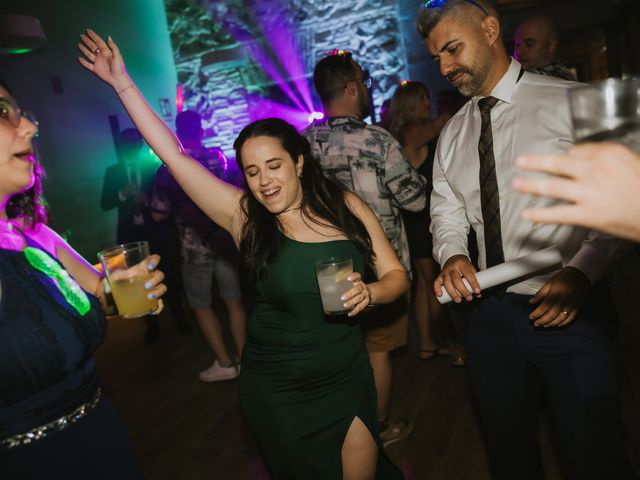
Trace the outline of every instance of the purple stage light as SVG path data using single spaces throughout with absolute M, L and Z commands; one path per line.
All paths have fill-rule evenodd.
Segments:
M 295 127 L 300 130 L 306 127 L 309 123 L 309 112 L 300 110 L 260 97 L 252 97 L 250 103 L 250 115 L 251 121 L 273 117 L 283 119 Z
M 249 47 L 251 55 L 254 59 L 267 74 L 297 107 L 301 110 L 306 110 L 306 108 L 292 90 L 286 81 L 285 81 L 275 65 L 271 61 L 266 53 L 256 44 L 254 44 Z
M 313 110 L 312 97 L 310 87 L 307 81 L 305 71 L 301 60 L 301 56 L 295 42 L 295 34 L 290 24 L 280 23 L 276 24 L 273 20 L 270 24 L 266 25 L 262 29 L 264 34 L 279 62 L 292 80 L 297 90 L 309 111 Z
M 324 113 L 317 111 L 313 111 L 308 117 L 308 122 L 311 123 L 315 121 L 316 120 L 323 120 L 325 117 Z

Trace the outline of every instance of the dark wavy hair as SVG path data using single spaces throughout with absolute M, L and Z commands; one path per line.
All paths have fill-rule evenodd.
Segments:
M 43 194 L 42 184 L 45 177 L 45 172 L 39 160 L 39 155 L 34 145 L 34 152 L 36 160 L 33 173 L 34 180 L 33 185 L 26 190 L 12 196 L 8 201 L 6 205 L 6 209 L 8 218 L 22 218 L 26 228 L 33 228 L 36 224 L 48 222 L 48 206 Z M 12 97 L 14 96 L 11 90 L 4 81 L 0 78 L 0 86 L 8 92 Z
M 245 127 L 234 142 L 234 147 L 239 168 L 244 172 L 241 150 L 247 139 L 263 136 L 277 139 L 296 165 L 301 154 L 304 160 L 301 178 L 302 193 L 301 212 L 304 217 L 317 225 L 331 225 L 337 228 L 358 247 L 363 254 L 367 264 L 372 267 L 375 256 L 368 231 L 362 222 L 345 203 L 346 189 L 337 182 L 325 177 L 317 159 L 312 156 L 309 142 L 293 126 L 278 118 L 269 118 L 256 121 Z M 243 197 L 242 206 L 246 219 L 240 238 L 240 253 L 250 270 L 260 276 L 268 270 L 277 254 L 280 240 L 281 225 L 278 217 L 274 215 L 256 199 L 249 189 Z

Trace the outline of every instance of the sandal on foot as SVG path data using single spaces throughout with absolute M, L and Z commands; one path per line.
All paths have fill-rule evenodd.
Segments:
M 390 421 L 381 423 L 380 427 L 381 427 L 379 435 L 384 448 L 385 447 L 404 439 L 410 435 L 413 429 L 413 425 L 411 421 L 406 419 L 395 419 Z
M 426 361 L 431 360 L 439 356 L 447 356 L 451 355 L 451 351 L 446 347 L 439 347 L 435 349 L 431 350 L 420 349 L 418 356 L 419 360 Z

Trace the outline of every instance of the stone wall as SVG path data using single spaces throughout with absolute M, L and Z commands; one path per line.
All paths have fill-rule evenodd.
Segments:
M 202 114 L 205 125 L 205 144 L 221 146 L 228 155 L 233 156 L 232 143 L 242 127 L 255 117 L 266 114 L 262 97 L 299 110 L 284 94 L 279 83 L 266 74 L 255 52 L 262 51 L 294 91 L 296 82 L 304 82 L 311 93 L 313 65 L 328 52 L 336 48 L 349 50 L 374 79 L 373 100 L 377 111 L 382 102 L 392 94 L 399 80 L 408 78 L 409 72 L 399 17 L 399 0 L 343 0 L 332 2 L 320 2 L 309 0 L 233 0 L 222 2 L 215 0 L 202 0 L 198 3 L 185 0 L 165 0 L 178 77 L 184 88 L 184 109 L 195 109 Z M 292 78 L 282 67 L 283 60 L 292 55 L 297 56 L 303 70 L 297 78 Z M 288 30 L 291 34 L 286 42 L 279 43 L 275 52 L 268 34 Z M 319 109 L 320 103 L 313 92 L 313 105 Z

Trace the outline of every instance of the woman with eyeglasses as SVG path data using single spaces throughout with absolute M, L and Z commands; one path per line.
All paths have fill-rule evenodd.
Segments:
M 272 480 L 362 480 L 402 478 L 402 474 L 383 453 L 377 429 L 375 384 L 357 317 L 370 303 L 391 303 L 409 290 L 408 276 L 373 213 L 360 198 L 325 178 L 307 140 L 290 124 L 276 118 L 255 121 L 243 129 L 234 143 L 237 162 L 244 174 L 248 189 L 246 193 L 208 174 L 197 161 L 187 155 L 173 133 L 152 110 L 127 73 L 117 46 L 110 38 L 106 42 L 90 29 L 80 40 L 81 64 L 114 89 L 139 131 L 185 191 L 209 217 L 232 235 L 250 272 L 255 273 L 256 307 L 248 322 L 248 339 L 242 354 L 239 393 L 241 406 Z M 324 316 L 315 270 L 315 262 L 332 257 L 352 258 L 354 270 L 341 280 L 352 283 L 340 299 L 348 314 L 336 317 Z M 366 263 L 376 274 L 377 279 L 366 284 L 361 277 Z
M 143 476 L 121 422 L 97 384 L 93 354 L 104 338 L 106 325 L 103 311 L 111 308 L 102 275 L 46 225 L 47 217 L 42 191 L 43 169 L 39 163 L 33 142 L 37 129 L 36 121 L 21 109 L 5 84 L 0 81 L 0 476 L 9 479 L 26 478 L 139 479 Z M 148 295 L 159 297 L 167 290 L 162 283 L 163 274 L 156 269 Z M 160 258 L 153 254 L 146 264 L 133 267 L 154 270 Z

